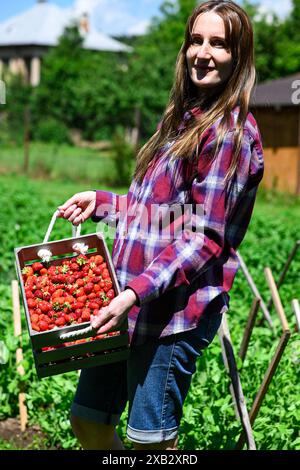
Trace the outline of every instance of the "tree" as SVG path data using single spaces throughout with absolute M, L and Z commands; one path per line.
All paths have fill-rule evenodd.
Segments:
M 141 110 L 142 135 L 146 138 L 153 134 L 160 119 L 168 100 L 174 77 L 175 64 L 178 53 L 183 41 L 186 21 L 188 17 L 197 4 L 196 0 L 179 0 L 172 2 L 167 0 L 162 3 L 160 10 L 161 16 L 153 19 L 151 27 L 147 35 L 140 38 L 136 45 L 134 54 L 129 58 L 129 68 L 127 85 L 135 107 Z
M 281 76 L 283 76 L 298 72 L 300 68 L 300 0 L 292 0 L 292 9 L 290 14 L 284 22 L 281 29 L 282 33 L 278 41 L 278 53 L 275 62 L 275 66 Z

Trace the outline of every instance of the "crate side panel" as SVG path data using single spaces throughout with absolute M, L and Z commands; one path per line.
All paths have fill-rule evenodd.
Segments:
M 129 344 L 128 337 L 127 333 L 117 336 L 112 336 L 104 339 L 92 341 L 85 343 L 60 348 L 54 351 L 47 351 L 41 352 L 35 351 L 35 359 L 37 364 L 44 364 L 49 362 L 53 362 L 57 360 L 67 359 L 73 356 L 76 356 L 88 353 L 98 352 L 106 350 L 109 352 L 112 349 L 117 348 L 122 346 L 126 346 Z
M 43 378 L 46 377 L 60 374 L 76 370 L 81 369 L 118 362 L 127 360 L 129 352 L 128 348 L 109 354 L 105 354 L 89 358 L 81 359 L 76 360 L 67 362 L 62 364 L 54 365 L 41 366 L 37 366 L 37 373 L 39 378 Z

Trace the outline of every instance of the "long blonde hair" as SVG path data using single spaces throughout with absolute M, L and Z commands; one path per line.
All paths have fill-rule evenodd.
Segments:
M 187 22 L 184 42 L 179 52 L 176 64 L 174 83 L 170 94 L 170 98 L 164 113 L 160 127 L 150 139 L 138 152 L 134 178 L 141 183 L 147 169 L 148 165 L 159 149 L 169 142 L 175 140 L 170 150 L 173 158 L 192 158 L 203 133 L 214 123 L 219 119 L 218 136 L 214 154 L 224 138 L 230 122 L 230 113 L 239 104 L 239 112 L 234 135 L 234 154 L 226 176 L 227 180 L 234 174 L 238 163 L 243 134 L 243 127 L 247 116 L 250 97 L 256 76 L 254 64 L 253 37 L 253 31 L 250 19 L 245 11 L 232 1 L 210 0 L 196 7 Z M 198 91 L 191 79 L 187 68 L 186 53 L 192 42 L 192 34 L 194 23 L 200 14 L 213 11 L 223 19 L 225 28 L 225 40 L 232 53 L 233 71 L 229 78 L 216 93 L 212 100 L 205 102 L 205 96 L 199 98 Z M 185 112 L 195 106 L 199 106 L 203 112 L 197 119 L 191 119 L 184 132 L 178 135 L 178 128 Z

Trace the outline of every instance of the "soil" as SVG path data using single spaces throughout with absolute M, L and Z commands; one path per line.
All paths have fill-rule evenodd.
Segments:
M 14 418 L 9 418 L 4 421 L 0 421 L 0 439 L 12 445 L 16 449 L 38 449 L 42 450 L 47 448 L 46 446 L 47 438 L 42 432 L 38 426 L 32 426 L 28 427 L 24 432 L 21 432 L 19 419 Z

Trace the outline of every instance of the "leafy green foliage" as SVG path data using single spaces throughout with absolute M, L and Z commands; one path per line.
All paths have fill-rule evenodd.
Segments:
M 9 353 L 5 364 L 0 364 L 0 419 L 18 416 L 18 393 L 20 389 L 25 390 L 31 424 L 38 424 L 48 437 L 45 446 L 67 449 L 79 447 L 73 435 L 68 420 L 69 410 L 74 394 L 78 377 L 76 371 L 38 381 L 33 362 L 32 351 L 22 310 L 23 344 L 25 376 L 21 379 L 16 375 L 15 352 L 18 342 L 13 336 L 12 305 L 10 281 L 15 278 L 13 247 L 39 243 L 43 238 L 51 216 L 56 207 L 76 192 L 91 189 L 87 184 L 62 183 L 29 180 L 23 177 L 0 176 L 2 190 L 0 200 L 3 213 L 0 223 L 1 270 L 0 275 L 0 339 L 5 345 Z M 183 449 L 233 449 L 241 431 L 240 423 L 236 420 L 229 388 L 230 381 L 223 364 L 218 337 L 198 360 L 197 371 L 193 378 L 192 385 L 184 406 L 184 414 L 181 425 L 179 445 Z M 299 382 L 300 341 L 298 333 L 294 332 L 295 320 L 291 307 L 292 298 L 300 298 L 299 268 L 300 251 L 291 266 L 280 293 L 290 326 L 293 333 L 254 424 L 254 435 L 259 449 L 300 449 L 299 422 L 300 397 Z M 249 230 L 240 251 L 263 297 L 267 301 L 269 294 L 263 271 L 266 265 L 270 266 L 277 280 L 288 255 L 299 235 L 299 199 L 261 191 Z M 260 325 L 261 312 L 255 327 L 244 364 L 238 361 L 243 389 L 249 410 L 277 345 L 281 331 L 274 309 L 271 314 L 277 330 L 274 336 L 265 321 Z M 243 276 L 239 271 L 231 293 L 231 303 L 228 319 L 236 355 L 242 337 L 253 297 Z M 71 227 L 65 220 L 57 220 L 51 240 L 69 237 Z M 133 447 L 126 437 L 126 424 L 128 408 L 122 417 L 118 431 L 127 448 Z M 96 227 L 90 220 L 83 225 L 83 233 L 93 233 Z M 0 448 L 10 448 L 8 444 L 0 442 Z M 110 250 L 112 246 L 112 240 L 107 239 Z M 125 193 L 125 188 L 118 193 Z
M 133 166 L 135 163 L 134 147 L 127 141 L 124 129 L 118 126 L 114 134 L 112 142 L 112 148 L 113 160 L 115 165 L 117 178 L 116 185 L 125 185 L 129 186 L 132 179 L 133 173 Z
M 138 108 L 141 115 L 140 131 L 142 141 L 149 138 L 154 132 L 167 103 L 174 76 L 176 58 L 183 42 L 185 26 L 188 17 L 198 2 L 192 0 L 162 1 L 160 17 L 153 18 L 148 33 L 140 37 L 132 38 L 128 41 L 134 49 L 132 53 L 91 52 L 82 48 L 82 39 L 75 25 L 67 28 L 60 40 L 58 47 L 52 49 L 43 61 L 41 83 L 38 87 L 32 90 L 22 84 L 20 78 L 10 78 L 7 83 L 7 115 L 8 137 L 2 125 L 0 138 L 20 143 L 23 138 L 25 106 L 30 106 L 31 114 L 31 135 L 33 139 L 52 140 L 58 142 L 67 140 L 64 125 L 68 129 L 79 129 L 85 139 L 94 140 L 111 139 L 117 127 L 131 128 L 135 126 L 135 113 Z M 254 29 L 256 68 L 259 82 L 284 76 L 298 72 L 300 66 L 299 33 L 300 29 L 299 0 L 293 0 L 293 8 L 287 19 L 280 19 L 276 14 L 261 13 L 258 3 L 246 0 L 242 4 L 251 17 Z
M 39 121 L 35 127 L 35 138 L 39 141 L 60 144 L 69 142 L 68 129 L 63 123 L 58 121 L 53 118 L 47 118 Z

